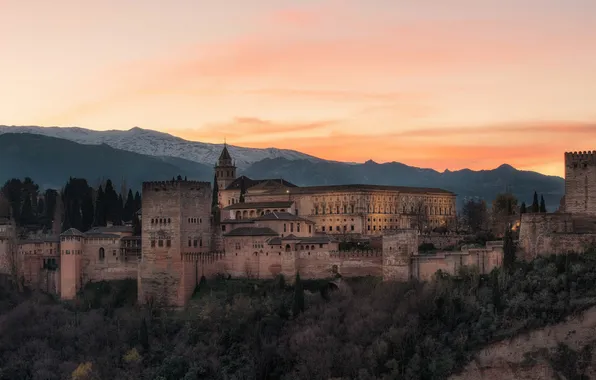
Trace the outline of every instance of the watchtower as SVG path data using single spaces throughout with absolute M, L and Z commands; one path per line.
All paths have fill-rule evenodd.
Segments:
M 74 228 L 70 228 L 60 235 L 60 262 L 61 266 L 60 271 L 60 295 L 62 299 L 74 299 L 77 293 L 83 285 L 82 280 L 82 256 L 84 236 L 81 232 Z
M 210 221 L 211 213 L 211 184 L 207 182 L 176 180 L 177 181 L 143 182 L 142 207 L 143 212 L 142 225 L 142 257 L 139 264 L 138 281 L 138 299 L 140 303 L 154 302 L 158 304 L 172 306 L 184 306 L 198 283 L 198 262 L 183 260 L 186 255 L 207 253 L 210 249 L 211 227 Z
M 565 152 L 565 211 L 573 214 L 596 215 L 596 151 L 585 151 L 581 152 Z

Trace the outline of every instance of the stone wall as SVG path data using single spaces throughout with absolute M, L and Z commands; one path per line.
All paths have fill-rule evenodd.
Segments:
M 439 249 L 443 249 L 454 246 L 457 246 L 458 243 L 465 239 L 474 236 L 472 235 L 448 234 L 423 234 L 419 236 L 419 244 L 433 244 L 435 248 Z
M 477 248 L 466 250 L 459 252 L 441 252 L 430 255 L 416 255 L 412 257 L 411 273 L 412 277 L 422 281 L 429 281 L 438 270 L 455 276 L 464 267 L 477 268 L 478 272 L 482 274 L 488 274 L 494 269 L 502 265 L 503 252 L 502 247 L 496 246 L 488 246 L 485 248 Z
M 210 219 L 211 209 L 211 186 L 209 182 L 186 181 L 166 181 L 162 182 L 143 182 L 142 208 L 143 212 L 142 225 L 142 255 L 138 273 L 138 295 L 140 303 L 150 302 L 178 306 L 185 305 L 196 286 L 196 265 L 183 258 L 189 254 L 207 253 L 210 249 L 211 229 Z
M 551 235 L 556 234 L 573 234 L 573 219 L 571 214 L 567 213 L 528 213 L 522 215 L 519 236 L 519 245 L 520 251 L 525 258 L 530 260 L 536 257 L 537 255 L 555 253 L 553 250 Z
M 407 281 L 411 278 L 410 271 L 410 267 L 411 257 L 418 253 L 418 234 L 416 230 L 411 229 L 409 230 L 403 230 L 391 235 L 385 235 L 382 237 L 383 257 L 382 271 L 384 280 L 395 281 Z
M 573 152 L 565 153 L 565 211 L 569 213 L 580 214 L 596 215 L 596 152 L 589 151 L 587 152 Z

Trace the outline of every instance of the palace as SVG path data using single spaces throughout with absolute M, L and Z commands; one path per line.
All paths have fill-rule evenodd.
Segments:
M 188 302 L 202 277 L 224 276 L 267 279 L 283 274 L 291 281 L 298 271 L 303 278 L 326 278 L 336 276 L 378 276 L 388 280 L 429 279 L 438 269 L 455 274 L 461 266 L 474 265 L 484 274 L 501 264 L 502 250 L 499 243 L 477 248 L 431 254 L 418 254 L 420 232 L 439 227 L 449 227 L 455 218 L 456 194 L 442 189 L 373 185 L 298 186 L 283 179 L 253 179 L 235 174 L 237 170 L 226 145 L 215 165 L 215 183 L 182 180 L 146 182 L 142 186 L 141 236 L 133 236 L 131 227 L 97 227 L 85 232 L 69 229 L 58 236 L 16 241 L 10 223 L 0 227 L 0 272 L 9 273 L 16 268 L 22 283 L 56 293 L 65 299 L 72 299 L 86 282 L 130 278 L 137 278 L 139 302 L 183 306 Z

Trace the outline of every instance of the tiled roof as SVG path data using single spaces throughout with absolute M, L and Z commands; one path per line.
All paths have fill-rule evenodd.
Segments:
M 287 208 L 291 207 L 294 202 L 292 201 L 278 201 L 274 202 L 252 202 L 238 203 L 225 207 L 224 210 L 245 209 L 259 209 L 268 208 L 266 209 L 275 208 Z
M 132 240 L 141 240 L 141 236 L 125 236 L 120 239 L 122 240 L 127 240 L 125 241 Z
M 83 233 L 75 228 L 70 228 L 62 233 L 60 236 L 83 236 Z
M 95 232 L 89 231 L 91 232 L 87 232 L 83 235 L 86 237 L 108 238 L 120 238 L 121 236 L 117 234 L 103 233 L 99 232 Z
M 290 190 L 290 194 L 311 194 L 342 191 L 397 191 L 401 193 L 423 193 L 436 194 L 457 195 L 450 191 L 438 188 L 413 187 L 380 185 L 358 184 L 347 184 L 345 185 L 333 185 L 317 186 L 297 187 Z M 279 193 L 284 193 L 284 191 L 279 191 Z
M 241 227 L 233 230 L 223 236 L 277 236 L 278 234 L 270 228 L 262 227 Z
M 301 244 L 325 244 L 336 241 L 333 238 L 326 236 L 298 237 L 294 235 L 289 235 L 284 237 L 275 237 L 268 240 L 268 245 L 283 245 L 284 242 L 295 241 Z
M 255 180 L 250 178 L 246 176 L 241 176 L 237 178 L 224 189 L 227 190 L 242 189 L 242 182 L 244 182 L 245 189 L 250 189 L 256 186 L 265 182 L 270 182 L 277 183 L 284 186 L 293 188 L 297 187 L 296 185 L 280 178 L 281 179 L 261 179 Z
M 26 239 L 22 240 L 19 241 L 20 244 L 39 243 L 52 242 L 59 242 L 59 236 L 55 235 L 50 235 L 52 236 L 40 236 L 30 237 Z
M 123 232 L 132 232 L 132 229 L 133 230 L 131 226 L 97 226 L 99 227 L 94 227 L 92 228 L 88 231 L 85 233 L 104 233 Z
M 308 223 L 314 224 L 314 222 L 312 221 L 287 212 L 272 212 L 258 217 L 253 220 L 258 221 L 266 221 L 277 220 L 298 221 L 302 221 Z
M 254 219 L 226 219 L 221 222 L 223 224 L 250 224 L 254 223 Z

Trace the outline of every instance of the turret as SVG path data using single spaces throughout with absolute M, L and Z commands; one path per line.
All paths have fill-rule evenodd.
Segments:
M 585 151 L 581 152 L 565 152 L 565 211 L 575 214 L 579 214 L 596 215 L 596 151 Z
M 217 163 L 215 167 L 215 175 L 217 182 L 219 191 L 225 190 L 229 184 L 231 184 L 236 178 L 236 169 L 237 169 L 227 148 L 227 144 L 224 143 L 224 147 L 220 155 Z
M 84 236 L 81 232 L 74 228 L 71 228 L 60 235 L 60 248 L 61 262 L 60 275 L 60 295 L 62 299 L 75 299 L 78 290 L 82 287 L 82 281 L 81 262 L 83 246 Z

